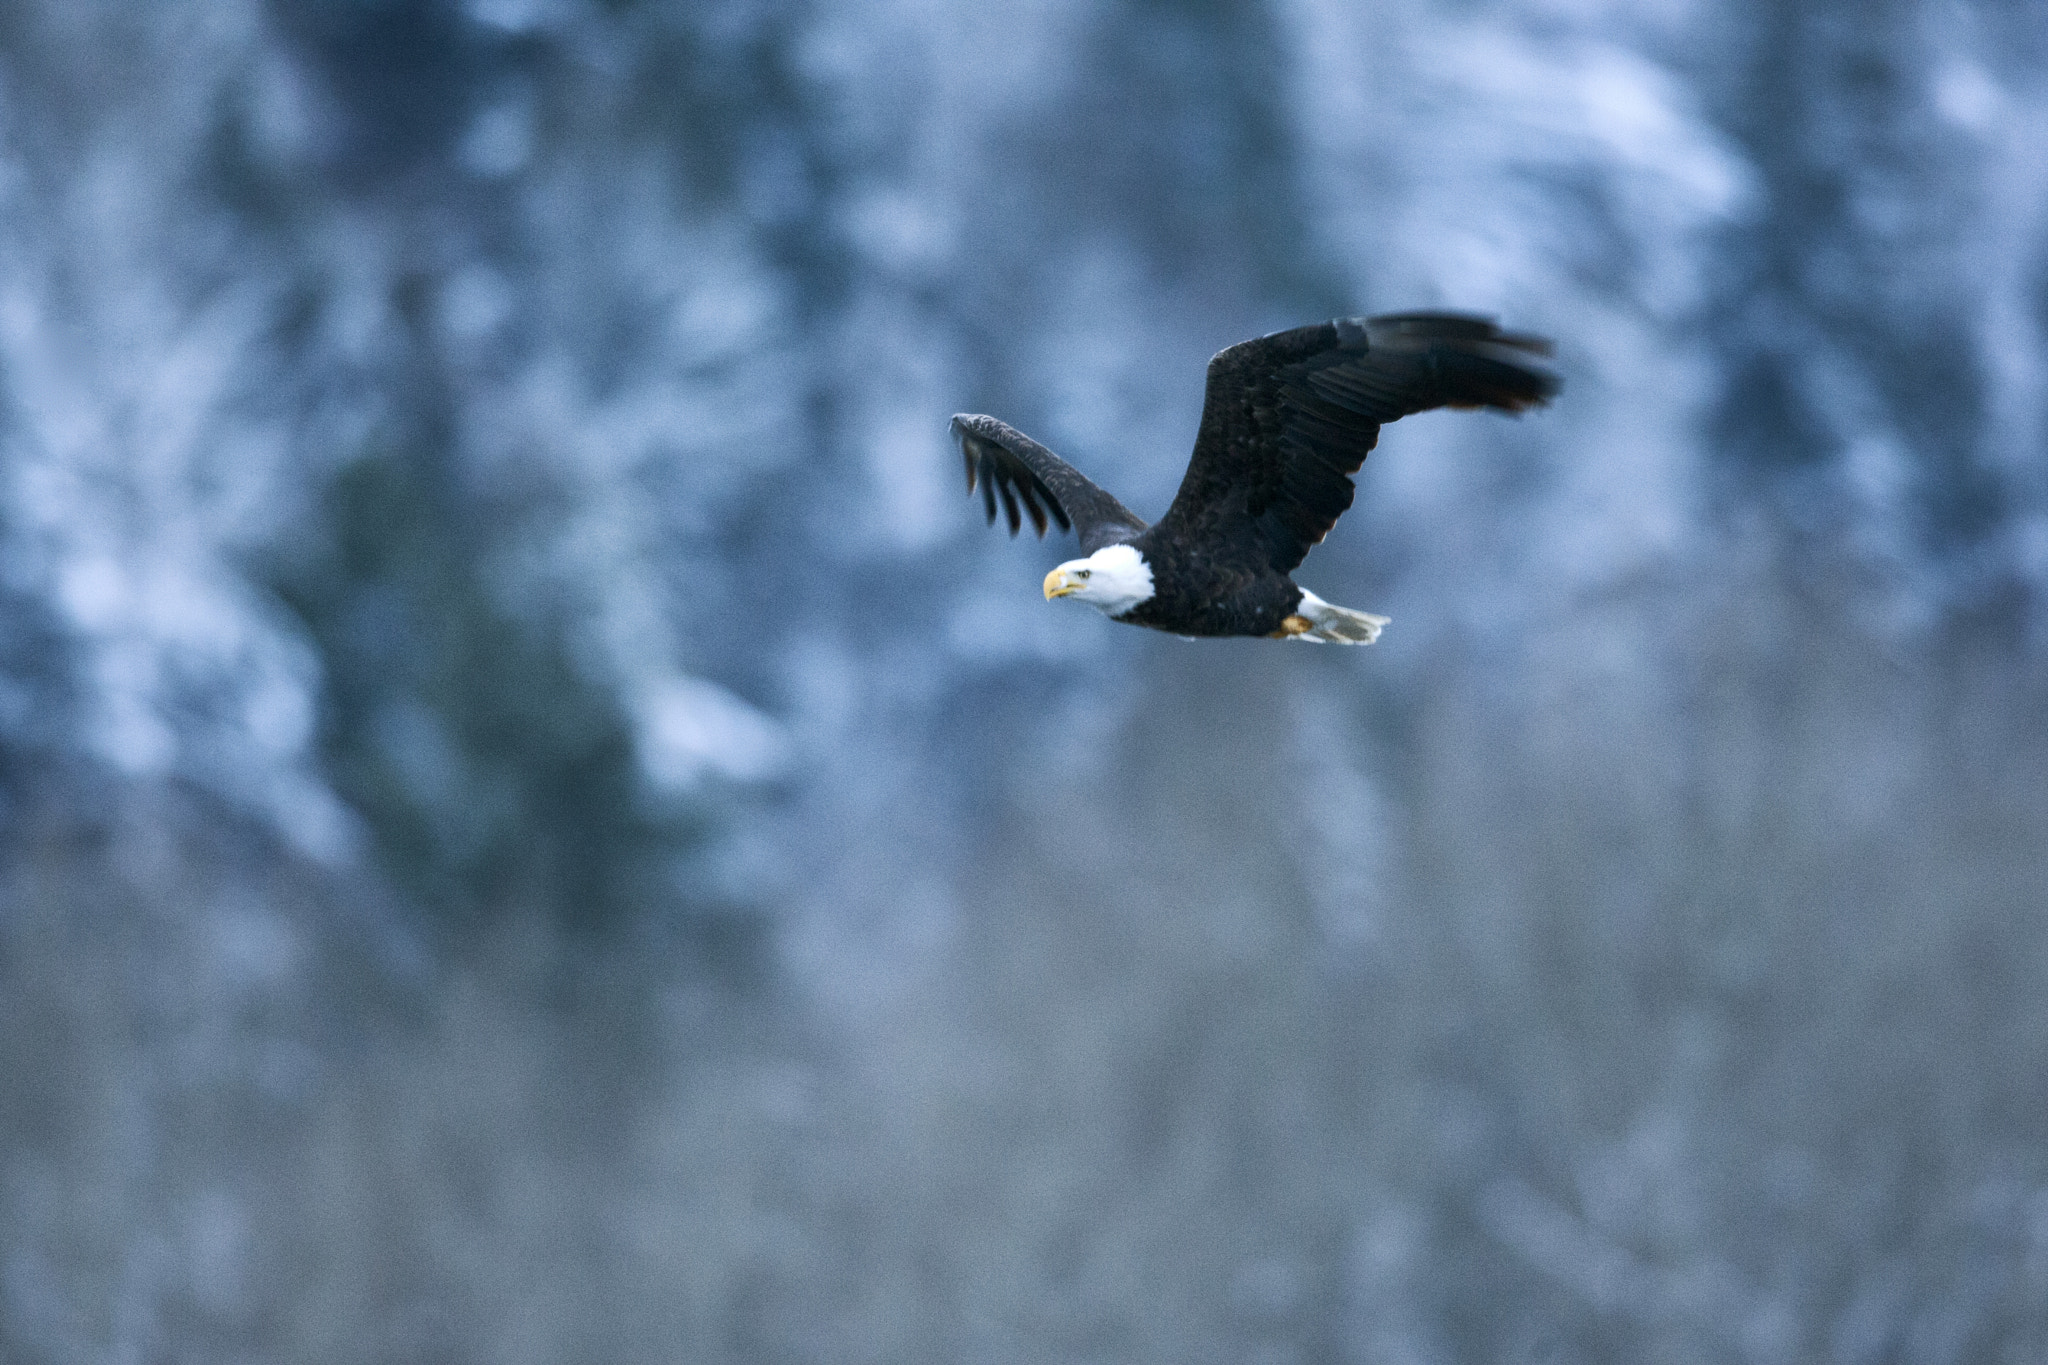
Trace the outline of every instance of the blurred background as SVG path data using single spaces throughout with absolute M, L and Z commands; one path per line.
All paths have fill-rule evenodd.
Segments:
M 659 0 L 17 0 L 0 9 L 0 1357 L 10 1362 L 1829 1362 L 2040 1362 L 2048 1343 L 2048 30 L 2029 0 L 1391 0 L 664 3 Z M 1179 642 L 1040 600 L 1039 578 L 1074 549 L 987 531 L 944 435 L 952 411 L 998 413 L 1157 516 L 1185 467 L 1208 354 L 1243 337 L 1334 315 L 1447 304 L 1558 337 L 1563 400 L 1528 420 L 1436 413 L 1391 427 L 1304 584 L 1395 622 L 1371 651 Z

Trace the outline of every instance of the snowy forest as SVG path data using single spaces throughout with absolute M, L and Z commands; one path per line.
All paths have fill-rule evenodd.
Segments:
M 11 1364 L 974 1365 L 2032 1365 L 2048 1358 L 2048 21 L 2030 0 L 10 0 L 0 7 L 0 1357 Z M 1387 428 L 1347 516 L 1296 577 L 1325 598 L 1393 618 L 1373 649 L 1171 639 L 1040 598 L 1039 580 L 1075 546 L 988 529 L 945 431 L 954 411 L 996 413 L 1060 451 L 1146 517 L 1163 512 L 1187 464 L 1209 355 L 1245 337 L 1332 317 L 1439 306 L 1556 338 L 1562 397 L 1528 417 L 1433 412 Z

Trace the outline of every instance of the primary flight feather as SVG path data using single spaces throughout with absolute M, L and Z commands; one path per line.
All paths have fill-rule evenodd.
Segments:
M 1293 583 L 1289 575 L 1353 502 L 1352 479 L 1387 421 L 1438 407 L 1526 410 L 1556 395 L 1559 380 L 1537 360 L 1552 352 L 1547 340 L 1503 331 L 1488 318 L 1453 313 L 1417 312 L 1329 322 L 1277 333 L 1228 347 L 1210 360 L 1203 414 L 1189 467 L 1172 505 L 1155 526 L 1148 524 L 1050 450 L 993 417 L 961 414 L 951 420 L 966 463 L 969 492 L 979 490 L 990 523 L 1001 512 L 1014 536 L 1027 517 L 1041 537 L 1051 523 L 1076 532 L 1086 557 L 1057 566 L 1044 580 L 1045 597 L 1075 597 L 1117 620 L 1188 636 L 1259 636 L 1352 644 L 1372 644 L 1387 618 L 1331 605 Z

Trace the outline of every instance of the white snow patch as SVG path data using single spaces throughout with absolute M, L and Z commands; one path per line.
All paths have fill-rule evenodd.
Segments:
M 710 777 L 746 782 L 768 780 L 787 768 L 791 749 L 782 726 L 722 687 L 703 679 L 673 676 L 644 684 L 636 698 L 639 756 L 645 774 L 654 785 L 668 791 L 688 790 Z

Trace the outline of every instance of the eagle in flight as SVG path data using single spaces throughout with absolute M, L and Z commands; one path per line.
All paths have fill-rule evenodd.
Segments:
M 1045 598 L 1075 597 L 1115 619 L 1187 636 L 1248 636 L 1352 644 L 1373 644 L 1388 618 L 1331 605 L 1292 582 L 1289 575 L 1353 502 L 1352 479 L 1387 421 L 1439 407 L 1496 409 L 1517 414 L 1556 395 L 1560 382 L 1539 360 L 1553 349 L 1543 338 L 1504 332 L 1489 318 L 1442 311 L 1332 320 L 1231 345 L 1209 361 L 1202 421 L 1184 480 L 1166 514 L 1151 527 L 1046 447 L 991 416 L 960 414 L 950 423 L 964 456 L 970 495 L 978 487 L 991 525 L 1000 505 L 1014 537 L 1026 514 L 1041 538 L 1050 521 L 1077 532 L 1083 557 L 1058 565 L 1044 580 Z

